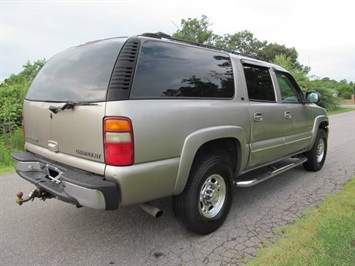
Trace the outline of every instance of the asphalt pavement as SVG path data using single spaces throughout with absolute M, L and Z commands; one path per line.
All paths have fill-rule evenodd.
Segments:
M 217 231 L 207 236 L 198 236 L 188 232 L 179 225 L 172 212 L 171 199 L 167 198 L 154 203 L 165 212 L 161 218 L 155 219 L 136 206 L 121 208 L 117 211 L 107 212 L 75 207 L 53 199 L 42 202 L 37 199 L 20 207 L 15 203 L 16 193 L 21 190 L 26 194 L 34 187 L 13 173 L 0 176 L 0 265 L 126 265 L 241 265 L 248 258 L 255 256 L 257 248 L 267 241 L 274 241 L 279 237 L 274 231 L 276 227 L 291 223 L 298 217 L 302 217 L 302 212 L 317 205 L 328 194 L 338 192 L 355 174 L 355 111 L 341 114 L 330 116 L 330 131 L 328 153 L 324 168 L 318 172 L 307 172 L 301 166 L 251 188 L 235 188 L 232 209 L 224 225 Z

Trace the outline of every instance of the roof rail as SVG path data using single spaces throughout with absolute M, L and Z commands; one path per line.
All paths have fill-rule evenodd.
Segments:
M 144 33 L 139 36 L 141 36 L 160 39 L 166 39 L 184 43 L 196 46 L 207 48 L 230 53 L 247 57 L 267 62 L 268 61 L 255 55 L 251 55 L 245 54 L 230 50 L 217 47 L 216 46 L 208 45 L 192 41 L 176 38 L 172 37 L 169 35 L 165 33 L 161 32 L 156 32 L 158 33 Z

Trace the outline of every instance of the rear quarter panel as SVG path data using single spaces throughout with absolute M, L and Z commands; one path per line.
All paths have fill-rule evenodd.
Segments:
M 170 172 L 165 172 L 164 183 L 171 183 L 170 192 L 175 194 L 181 192 L 185 185 L 193 159 L 199 147 L 211 140 L 226 137 L 241 138 L 243 149 L 247 149 L 247 143 L 249 136 L 249 120 L 247 106 L 243 101 L 238 101 L 234 99 L 228 100 L 204 100 L 165 99 L 161 100 L 134 100 L 115 102 L 108 102 L 106 108 L 106 116 L 121 116 L 130 118 L 133 126 L 135 151 L 135 165 L 146 164 L 153 162 L 176 158 L 178 163 Z M 113 172 L 111 171 L 109 175 L 113 177 Z M 151 185 L 147 179 L 147 186 Z M 243 158 L 246 164 L 247 158 Z M 248 154 L 248 152 L 243 152 L 243 154 Z M 150 174 L 146 173 L 147 178 Z
M 135 164 L 177 157 L 181 155 L 183 145 L 186 138 L 194 132 L 206 128 L 222 126 L 239 126 L 243 128 L 248 128 L 249 124 L 247 112 L 247 108 L 243 103 L 230 100 L 128 100 L 130 101 L 112 102 L 107 102 L 106 116 L 122 116 L 130 118 L 132 120 L 134 136 L 135 150 Z

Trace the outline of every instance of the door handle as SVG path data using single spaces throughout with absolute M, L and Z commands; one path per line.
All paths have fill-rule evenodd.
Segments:
M 254 113 L 253 118 L 253 119 L 255 122 L 259 122 L 263 121 L 262 113 Z
M 285 120 L 286 119 L 291 119 L 292 117 L 291 112 L 287 111 L 284 113 Z

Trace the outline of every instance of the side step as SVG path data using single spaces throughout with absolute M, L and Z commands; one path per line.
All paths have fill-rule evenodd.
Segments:
M 307 158 L 302 156 L 303 157 L 298 157 L 298 159 L 292 162 L 282 166 L 276 168 L 273 166 L 269 166 L 272 167 L 272 171 L 262 174 L 250 180 L 235 181 L 235 185 L 238 187 L 250 187 L 260 183 L 280 174 L 300 165 L 307 161 Z

